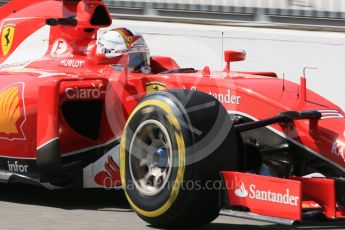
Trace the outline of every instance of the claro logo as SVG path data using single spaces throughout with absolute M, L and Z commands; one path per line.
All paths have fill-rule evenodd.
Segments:
M 252 184 L 249 187 L 249 193 L 247 190 L 243 182 L 240 187 L 234 191 L 235 195 L 241 198 L 247 198 L 255 200 L 260 200 L 269 202 L 276 203 L 284 204 L 294 206 L 298 206 L 299 197 L 297 196 L 290 195 L 290 190 L 286 189 L 285 193 L 279 193 L 268 190 L 261 190 L 256 188 L 256 185 Z
M 103 89 L 103 84 L 101 84 L 97 86 L 94 84 L 93 83 L 91 88 L 77 88 L 79 87 L 67 88 L 65 90 L 65 94 L 68 99 L 96 99 L 101 98 L 102 95 L 106 93 L 105 92 Z

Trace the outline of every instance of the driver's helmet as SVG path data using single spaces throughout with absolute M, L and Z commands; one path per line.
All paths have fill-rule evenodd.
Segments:
M 102 33 L 97 41 L 97 53 L 105 54 L 106 57 L 110 58 L 117 57 L 127 52 L 129 59 L 128 65 L 129 71 L 146 72 L 150 72 L 150 56 L 149 49 L 142 35 L 131 31 L 125 28 L 119 28 L 115 29 L 109 30 Z

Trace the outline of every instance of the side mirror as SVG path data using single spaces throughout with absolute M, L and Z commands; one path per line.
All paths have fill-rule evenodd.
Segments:
M 226 66 L 224 72 L 230 73 L 230 63 L 233 62 L 244 61 L 246 58 L 246 52 L 244 50 L 242 51 L 226 50 L 228 51 L 224 51 L 224 59 L 227 65 Z
M 229 50 L 224 52 L 224 56 L 225 62 L 233 62 L 244 61 L 246 58 L 246 53 L 243 49 L 243 51 L 237 51 Z

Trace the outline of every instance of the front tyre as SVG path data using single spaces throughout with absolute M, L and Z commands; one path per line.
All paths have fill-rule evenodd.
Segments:
M 227 170 L 237 170 L 240 150 L 239 143 L 237 136 L 231 127 L 231 121 L 225 109 L 216 99 L 206 94 L 196 91 L 177 90 L 158 92 L 143 99 L 134 110 L 128 120 L 121 141 L 120 156 L 121 178 L 125 193 L 130 204 L 140 217 L 154 226 L 163 227 L 192 227 L 209 223 L 219 215 L 219 208 L 220 171 Z

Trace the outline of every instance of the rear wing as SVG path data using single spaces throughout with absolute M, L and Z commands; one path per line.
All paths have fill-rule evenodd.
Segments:
M 83 28 L 94 28 L 107 27 L 111 25 L 112 20 L 108 10 L 106 6 L 104 5 L 102 0 L 25 0 L 27 1 L 19 0 L 13 0 L 1 7 L 0 14 L 0 20 L 5 18 L 20 11 L 21 13 L 21 17 L 25 16 L 30 17 L 40 17 L 47 18 L 46 9 L 54 9 L 53 14 L 51 19 L 57 19 L 55 20 L 50 20 L 51 23 L 46 23 L 49 25 L 67 25 L 58 21 L 64 22 L 67 21 L 63 19 L 74 17 L 76 19 L 76 23 L 72 26 L 77 26 Z M 33 7 L 36 5 L 38 7 Z

